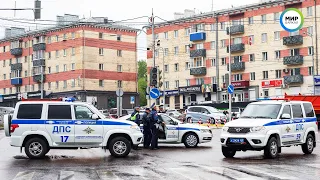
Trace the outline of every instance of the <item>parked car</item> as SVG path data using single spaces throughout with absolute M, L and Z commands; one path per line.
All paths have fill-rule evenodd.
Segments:
M 184 122 L 186 119 L 186 115 L 181 113 L 177 111 L 170 111 L 168 112 L 167 110 L 166 114 L 169 115 L 169 116 L 179 120 L 182 122 Z
M 189 108 L 188 106 L 186 117 L 187 122 L 190 122 L 195 123 L 200 121 L 203 123 L 207 123 L 208 120 L 210 120 L 212 124 L 217 123 L 215 122 L 224 124 L 227 120 L 227 116 L 223 113 L 222 113 L 217 109 L 213 107 L 209 106 L 190 106 Z
M 232 112 L 232 116 L 234 119 L 238 119 L 239 118 L 241 113 L 243 112 L 244 108 L 236 107 L 232 107 L 231 112 Z

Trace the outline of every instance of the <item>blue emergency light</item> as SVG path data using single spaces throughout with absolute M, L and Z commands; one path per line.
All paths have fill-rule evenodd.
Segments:
M 269 98 L 265 97 L 267 98 L 257 98 L 257 101 L 270 100 L 282 100 L 289 101 L 289 99 L 285 98 Z
M 63 98 L 62 102 L 63 101 L 68 102 L 74 102 L 76 99 L 73 97 L 69 98 Z

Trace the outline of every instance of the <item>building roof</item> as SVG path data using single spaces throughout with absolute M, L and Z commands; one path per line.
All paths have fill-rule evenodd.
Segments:
M 107 29 L 124 31 L 135 32 L 139 31 L 139 29 L 137 29 L 122 25 L 111 23 L 106 24 L 104 23 L 83 22 L 82 22 L 76 22 L 76 23 L 60 26 L 54 26 L 52 27 L 39 30 L 26 32 L 25 34 L 18 35 L 13 37 L 3 38 L 5 39 L 0 39 L 0 43 L 8 41 L 12 41 L 27 37 L 32 36 L 37 36 L 44 35 L 50 32 L 59 31 L 63 29 L 73 28 L 76 27 L 87 26 L 96 28 L 100 28 Z
M 278 1 L 273 1 L 258 3 L 251 4 L 237 7 L 233 8 L 224 9 L 210 12 L 206 13 L 198 14 L 191 17 L 183 18 L 178 19 L 155 24 L 155 27 L 159 27 L 167 25 L 183 23 L 184 22 L 188 22 L 196 20 L 198 20 L 206 18 L 214 17 L 218 15 L 218 16 L 231 15 L 235 15 L 243 13 L 247 11 L 255 10 L 260 8 L 263 7 L 269 7 L 283 5 L 300 3 L 306 0 L 276 0 Z

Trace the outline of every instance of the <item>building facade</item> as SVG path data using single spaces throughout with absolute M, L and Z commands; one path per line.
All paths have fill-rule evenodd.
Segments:
M 148 68 L 153 66 L 153 55 L 156 60 L 156 64 L 162 72 L 163 86 L 159 89 L 167 91 L 179 91 L 168 96 L 165 102 L 171 108 L 182 108 L 187 105 L 209 102 L 217 103 L 228 102 L 228 93 L 226 88 L 229 83 L 228 67 L 231 62 L 232 82 L 235 88 L 232 101 L 237 102 L 244 102 L 253 101 L 261 97 L 280 97 L 286 94 L 314 94 L 314 89 L 313 72 L 313 57 L 315 62 L 315 74 L 318 74 L 318 56 L 314 55 L 313 50 L 318 53 L 319 49 L 313 48 L 317 44 L 316 19 L 315 9 L 320 10 L 320 2 L 311 0 L 295 1 L 275 1 L 251 5 L 208 13 L 161 23 L 155 25 L 155 37 L 157 44 L 155 48 L 155 53 L 148 51 Z M 299 31 L 290 33 L 282 28 L 279 21 L 281 13 L 288 8 L 299 8 L 305 18 L 303 26 Z M 148 28 L 148 44 L 152 44 L 152 31 Z M 231 60 L 229 56 L 229 32 L 231 37 Z M 163 103 L 162 96 L 159 103 Z M 154 102 L 150 99 L 149 103 Z
M 0 40 L 0 63 L 2 67 L 0 75 L 0 106 L 12 106 L 23 97 L 28 98 L 34 97 L 41 98 L 41 84 L 43 84 L 43 92 L 45 97 L 75 97 L 79 100 L 89 102 L 94 104 L 101 109 L 112 108 L 116 107 L 116 91 L 119 87 L 124 91 L 123 100 L 123 108 L 129 108 L 140 102 L 130 103 L 131 96 L 135 96 L 135 102 L 138 98 L 137 87 L 137 57 L 136 44 L 137 30 L 128 27 L 105 24 L 75 23 L 29 33 Z

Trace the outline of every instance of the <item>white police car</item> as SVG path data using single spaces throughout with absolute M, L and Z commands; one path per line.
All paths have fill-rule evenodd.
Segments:
M 242 113 L 239 119 L 227 123 L 222 129 L 221 138 L 222 152 L 225 157 L 230 158 L 235 155 L 236 151 L 257 150 L 264 150 L 264 155 L 268 158 L 276 158 L 281 151 L 281 147 L 288 147 L 296 145 L 301 145 L 303 153 L 307 154 L 311 154 L 316 146 L 316 139 L 318 130 L 317 127 L 317 121 L 313 107 L 310 102 L 300 101 L 291 101 L 284 99 L 269 99 L 266 101 L 254 102 L 249 104 Z
M 191 124 L 186 124 L 182 123 L 178 120 L 169 116 L 168 115 L 163 113 L 159 113 L 158 115 L 159 119 L 163 121 L 164 123 L 164 131 L 159 131 L 159 138 L 158 142 L 161 143 L 179 144 L 182 143 L 188 148 L 192 148 L 197 147 L 198 144 L 203 143 L 210 142 L 212 138 L 212 133 L 210 129 L 208 127 L 204 126 L 197 125 Z M 119 119 L 120 120 L 130 120 L 130 114 Z M 141 123 L 140 127 L 142 132 L 143 132 L 143 126 Z M 140 114 L 140 118 L 141 120 L 143 114 L 141 112 Z
M 5 134 L 10 137 L 12 146 L 24 148 L 26 155 L 30 158 L 42 158 L 48 153 L 50 149 L 65 149 L 94 148 L 101 147 L 109 150 L 112 156 L 119 157 L 127 156 L 131 152 L 131 147 L 139 145 L 142 141 L 143 136 L 138 126 L 132 122 L 126 122 L 115 120 L 106 120 L 104 115 L 91 104 L 79 102 L 64 102 L 60 101 L 22 101 L 17 103 L 12 117 L 5 114 L 4 123 Z

